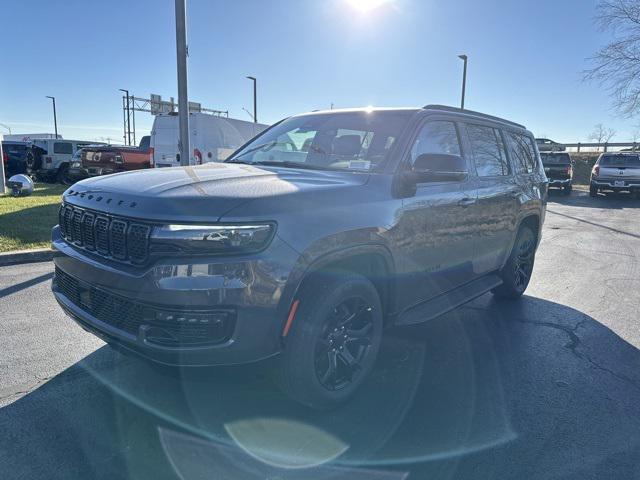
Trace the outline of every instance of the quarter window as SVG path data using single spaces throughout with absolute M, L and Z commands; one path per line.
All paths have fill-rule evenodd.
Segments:
M 531 173 L 537 168 L 536 154 L 535 149 L 531 140 L 528 136 L 511 132 L 508 133 L 510 141 L 510 151 L 515 167 L 517 173 Z
M 477 172 L 480 177 L 509 175 L 509 170 L 502 138 L 499 131 L 490 127 L 475 125 L 467 125 L 466 127 L 474 157 Z
M 456 127 L 454 123 L 449 121 L 432 121 L 425 124 L 419 134 L 411 150 L 411 163 L 413 164 L 418 156 L 425 154 L 436 153 L 456 155 L 461 155 L 461 151 L 459 139 Z

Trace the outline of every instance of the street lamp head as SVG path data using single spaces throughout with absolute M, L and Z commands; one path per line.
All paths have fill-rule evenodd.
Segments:
M 252 76 L 246 76 L 246 78 L 252 80 L 252 81 L 256 81 L 256 78 Z
M 466 61 L 468 58 L 468 56 L 464 54 L 460 55 L 458 55 L 458 59 L 459 58 L 462 60 Z
M 46 98 L 53 99 L 56 97 L 50 96 L 46 96 Z

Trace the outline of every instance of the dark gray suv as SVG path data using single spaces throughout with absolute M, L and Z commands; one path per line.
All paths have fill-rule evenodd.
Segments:
M 65 192 L 58 225 L 51 232 L 55 258 L 54 296 L 65 311 L 83 327 L 115 347 L 167 364 L 196 366 L 249 363 L 277 355 L 279 381 L 286 392 L 300 402 L 318 408 L 329 408 L 349 398 L 373 367 L 385 327 L 423 323 L 491 290 L 499 298 L 521 297 L 531 276 L 545 210 L 548 184 L 532 134 L 520 125 L 480 113 L 439 106 L 417 109 L 363 109 L 317 112 L 295 116 L 276 124 L 234 153 L 226 163 L 118 174 L 81 181 Z

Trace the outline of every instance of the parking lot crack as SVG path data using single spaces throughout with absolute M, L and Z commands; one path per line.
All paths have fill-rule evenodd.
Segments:
M 567 349 L 577 358 L 586 361 L 591 367 L 609 374 L 615 378 L 630 385 L 635 389 L 640 390 L 640 385 L 632 379 L 622 374 L 616 372 L 596 362 L 588 353 L 578 350 L 582 343 L 576 332 L 587 322 L 585 320 L 579 321 L 574 327 L 565 326 L 550 322 L 544 322 L 521 319 L 517 319 L 521 323 L 530 324 L 558 330 L 567 335 L 569 342 L 563 346 Z

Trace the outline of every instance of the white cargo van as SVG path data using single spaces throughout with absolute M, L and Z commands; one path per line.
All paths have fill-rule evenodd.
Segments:
M 268 127 L 266 125 L 234 119 L 216 116 L 204 113 L 189 113 L 190 147 L 191 151 L 190 164 L 195 165 L 204 163 L 224 161 L 236 149 Z M 178 116 L 175 112 L 156 116 L 151 133 L 152 162 L 155 167 L 162 167 L 179 166 L 180 162 L 178 145 L 179 137 Z

